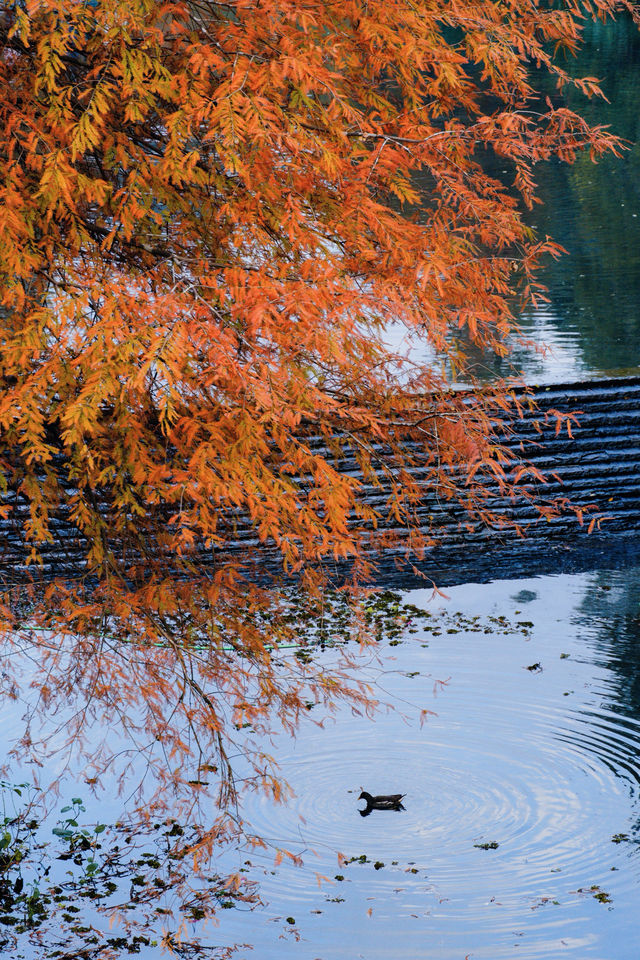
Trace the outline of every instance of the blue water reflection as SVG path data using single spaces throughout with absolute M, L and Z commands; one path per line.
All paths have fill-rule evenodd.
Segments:
M 372 720 L 345 713 L 321 727 L 308 725 L 297 740 L 274 745 L 297 797 L 291 805 L 278 808 L 259 796 L 248 801 L 247 812 L 259 834 L 304 856 L 304 867 L 274 866 L 272 852 L 243 851 L 241 856 L 260 876 L 265 908 L 241 918 L 230 911 L 217 935 L 252 943 L 261 960 L 279 957 L 454 958 L 572 957 L 576 960 L 637 960 L 637 899 L 640 880 L 640 715 L 638 654 L 640 569 L 450 588 L 441 619 L 418 618 L 404 642 L 384 649 L 379 664 L 368 656 L 364 671 L 397 710 Z M 375 792 L 406 792 L 405 810 L 359 818 L 357 798 L 362 788 Z M 437 712 L 421 728 L 415 716 L 422 706 Z M 412 602 L 428 604 L 427 595 L 413 592 Z M 286 918 L 293 918 L 301 941 L 297 943 Z M 447 681 L 434 698 L 434 680 Z

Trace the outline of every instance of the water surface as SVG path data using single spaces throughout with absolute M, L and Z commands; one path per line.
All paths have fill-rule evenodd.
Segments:
M 258 833 L 304 857 L 304 867 L 274 866 L 273 853 L 242 852 L 238 861 L 260 876 L 261 893 L 269 905 L 245 915 L 229 911 L 215 937 L 256 945 L 240 956 L 324 958 L 436 958 L 440 960 L 569 957 L 579 960 L 637 960 L 637 902 L 640 877 L 640 662 L 638 657 L 640 568 L 450 588 L 449 600 L 437 603 L 444 616 L 416 617 L 404 642 L 382 649 L 382 660 L 363 667 L 396 709 L 373 720 L 345 712 L 321 727 L 307 726 L 296 741 L 284 740 L 274 746 L 297 797 L 289 806 L 275 807 L 265 799 L 251 799 L 246 810 Z M 358 815 L 360 789 L 372 792 L 406 792 L 405 811 Z M 412 592 L 407 598 L 433 612 L 426 593 Z M 438 712 L 420 727 L 416 714 L 422 706 Z
M 567 106 L 585 116 L 591 123 L 606 126 L 625 141 L 626 148 L 620 157 L 609 155 L 595 164 L 583 153 L 572 166 L 557 162 L 537 164 L 534 173 L 541 203 L 524 217 L 540 238 L 550 237 L 567 251 L 559 260 L 549 259 L 539 278 L 547 285 L 548 302 L 519 313 L 523 336 L 537 345 L 538 351 L 512 340 L 513 353 L 508 361 L 463 345 L 470 353 L 474 373 L 485 379 L 521 372 L 529 383 L 567 382 L 601 376 L 634 374 L 640 371 L 640 118 L 640 31 L 622 14 L 615 23 L 587 23 L 580 55 L 564 64 L 573 74 L 599 78 L 606 100 L 590 100 L 568 87 L 560 95 L 551 83 L 543 84 L 543 92 L 552 98 L 555 106 Z M 486 157 L 487 169 L 509 187 L 514 175 L 500 159 Z

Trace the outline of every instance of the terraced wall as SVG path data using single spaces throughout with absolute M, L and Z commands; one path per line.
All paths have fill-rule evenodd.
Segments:
M 531 575 L 547 572 L 587 569 L 594 566 L 640 563 L 640 378 L 625 378 L 543 386 L 533 389 L 539 410 L 525 414 L 514 425 L 514 435 L 506 441 L 517 456 L 523 454 L 551 479 L 544 489 L 546 496 L 562 496 L 583 504 L 596 502 L 601 517 L 600 528 L 589 535 L 570 514 L 531 526 L 524 541 L 512 531 L 483 529 L 469 532 L 459 509 L 432 496 L 420 506 L 425 530 L 435 525 L 442 531 L 441 545 L 430 550 L 421 565 L 422 572 L 440 585 Z M 75 578 L 80 570 L 81 546 L 75 528 L 62 517 L 52 522 L 55 540 L 45 547 L 41 576 L 61 575 Z M 0 522 L 0 580 L 6 584 L 20 581 L 24 575 L 25 546 L 20 535 L 28 506 L 17 496 L 12 497 L 13 522 Z M 266 574 L 277 569 L 276 551 L 258 541 L 246 518 L 237 516 L 231 552 L 241 556 L 252 556 L 257 562 L 257 571 Z M 576 415 L 580 425 L 571 436 L 546 431 L 543 444 L 534 425 L 546 411 L 556 408 Z M 393 552 L 376 553 L 378 583 L 407 586 L 419 582 L 397 564 Z M 527 503 L 495 503 L 523 526 L 528 526 L 535 515 Z M 371 503 L 384 499 L 384 493 L 370 488 Z M 335 577 L 340 580 L 345 570 L 336 566 Z M 212 563 L 211 556 L 203 554 L 203 562 Z M 344 469 L 354 469 L 354 464 L 345 462 Z

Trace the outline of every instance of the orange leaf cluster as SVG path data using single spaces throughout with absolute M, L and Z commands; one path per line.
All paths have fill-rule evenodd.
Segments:
M 250 586 L 242 568 L 263 545 L 274 550 L 286 572 L 352 558 L 365 575 L 376 528 L 394 527 L 414 557 L 437 532 L 422 530 L 415 511 L 428 490 L 459 508 L 462 518 L 500 524 L 491 505 L 493 494 L 533 496 L 525 470 L 512 471 L 496 435 L 517 402 L 504 385 L 464 393 L 449 390 L 446 369 L 461 365 L 459 338 L 504 352 L 504 336 L 515 329 L 512 295 L 537 296 L 536 266 L 555 244 L 534 238 L 522 223 L 522 207 L 535 201 L 535 163 L 554 156 L 570 162 L 584 148 L 596 156 L 622 147 L 616 138 L 565 108 L 560 93 L 568 83 L 598 95 L 593 78 L 575 79 L 553 58 L 556 50 L 576 50 L 587 14 L 605 17 L 634 4 L 612 0 L 290 0 L 28 0 L 0 5 L 0 485 L 27 564 L 41 564 L 50 584 L 40 614 L 47 641 L 37 647 L 50 701 L 84 689 L 89 703 L 126 715 L 134 689 L 147 706 L 142 728 L 154 742 L 165 742 L 172 783 L 185 786 L 180 757 L 224 751 L 225 714 L 210 691 L 219 684 L 237 722 L 258 724 L 261 710 L 294 724 L 310 677 L 280 685 L 268 642 L 249 612 L 274 601 Z M 558 97 L 543 100 L 533 81 L 543 71 L 557 79 Z M 339 692 L 328 676 L 314 676 L 316 688 L 329 705 Z M 408 355 L 389 346 L 390 330 L 401 330 L 415 347 Z M 491 174 L 486 157 L 498 157 L 509 183 Z M 7 630 L 19 630 L 18 612 L 2 608 Z M 249 530 L 243 555 L 230 549 L 239 532 Z M 64 536 L 69 552 L 64 570 L 56 552 Z M 229 644 L 239 659 L 228 669 Z
M 413 339 L 446 354 L 463 327 L 475 343 L 501 346 L 514 324 L 507 295 L 520 283 L 534 290 L 533 270 L 551 244 L 531 242 L 507 186 L 483 171 L 482 154 L 489 151 L 511 162 L 516 189 L 531 203 L 534 162 L 556 154 L 570 161 L 579 149 L 617 150 L 616 139 L 562 107 L 540 103 L 528 68 L 534 63 L 589 93 L 598 92 L 593 79 L 573 80 L 551 58 L 552 45 L 576 48 L 586 8 L 605 16 L 616 4 L 488 2 L 323 2 L 191 2 L 46 0 L 1 8 L 0 287 L 2 310 L 0 425 L 5 483 L 31 504 L 23 533 L 37 559 L 39 545 L 51 539 L 51 517 L 62 511 L 85 540 L 90 574 L 147 580 L 155 556 L 185 557 L 197 548 L 222 549 L 233 534 L 233 513 L 247 513 L 260 541 L 273 541 L 287 566 L 359 553 L 359 525 L 380 521 L 361 496 L 361 483 L 339 465 L 347 447 L 362 469 L 395 473 L 422 461 L 427 470 L 423 487 L 451 486 L 451 464 L 494 475 L 487 402 L 457 404 L 434 365 L 401 358 L 384 343 L 389 324 L 401 325 Z M 390 494 L 389 514 L 410 520 L 404 483 Z M 142 557 L 142 564 L 121 568 L 126 556 Z M 407 440 L 422 447 L 408 455 Z

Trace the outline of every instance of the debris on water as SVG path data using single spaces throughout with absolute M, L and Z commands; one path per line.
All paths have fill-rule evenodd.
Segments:
M 598 884 L 593 884 L 587 888 L 578 888 L 577 893 L 585 895 L 591 895 L 593 898 L 602 903 L 612 903 L 612 899 L 608 892 L 604 891 Z

